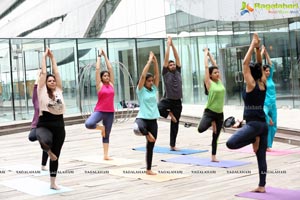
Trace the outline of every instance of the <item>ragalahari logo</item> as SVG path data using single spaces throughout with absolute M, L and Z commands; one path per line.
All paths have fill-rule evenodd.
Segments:
M 241 16 L 242 16 L 247 13 L 253 12 L 254 10 L 250 5 L 243 1 L 242 3 L 241 14 L 240 12 Z

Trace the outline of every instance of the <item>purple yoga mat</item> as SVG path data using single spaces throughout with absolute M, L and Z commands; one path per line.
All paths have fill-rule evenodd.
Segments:
M 184 164 L 188 164 L 205 166 L 218 167 L 223 168 L 227 168 L 245 165 L 252 163 L 250 162 L 241 161 L 227 160 L 221 160 L 218 162 L 211 162 L 211 159 L 209 158 L 204 158 L 188 156 L 181 156 L 177 157 L 168 159 L 161 160 L 165 162 L 170 162 Z
M 285 189 L 270 187 L 266 187 L 266 193 L 247 192 L 241 193 L 236 195 L 236 196 L 254 199 L 263 200 L 299 200 L 300 198 L 300 190 L 293 190 Z

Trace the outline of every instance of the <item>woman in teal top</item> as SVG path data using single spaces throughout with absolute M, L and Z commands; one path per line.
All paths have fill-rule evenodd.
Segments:
M 146 175 L 156 175 L 156 173 L 151 170 L 153 153 L 153 150 L 157 136 L 157 130 L 158 128 L 157 123 L 157 119 L 160 116 L 157 104 L 157 94 L 159 82 L 159 76 L 158 63 L 156 58 L 153 52 L 150 52 L 148 61 L 142 72 L 137 88 L 136 92 L 139 100 L 140 107 L 134 126 L 134 133 L 137 135 L 141 135 L 146 136 L 147 140 L 146 149 L 146 160 L 147 168 Z M 154 67 L 154 77 L 152 74 L 148 73 L 150 66 L 153 61 Z
M 267 125 L 268 123 L 268 138 L 267 151 L 271 151 L 273 140 L 277 130 L 277 117 L 276 96 L 276 91 L 275 84 L 273 80 L 273 74 L 274 66 L 272 63 L 268 53 L 265 47 L 266 46 L 262 46 L 262 50 L 261 53 L 263 56 L 264 54 L 268 64 L 263 66 L 265 75 L 267 79 L 266 83 L 267 87 L 266 95 L 264 105 L 264 109 Z
M 219 162 L 216 158 L 217 145 L 217 141 L 220 134 L 224 119 L 223 112 L 224 103 L 225 89 L 220 78 L 219 70 L 215 61 L 213 57 L 207 48 L 204 49 L 205 75 L 205 92 L 208 96 L 208 100 L 202 117 L 200 122 L 198 126 L 198 132 L 202 133 L 207 130 L 211 125 L 213 129 L 212 138 L 212 153 L 211 162 Z M 209 58 L 213 66 L 208 67 L 208 58 Z

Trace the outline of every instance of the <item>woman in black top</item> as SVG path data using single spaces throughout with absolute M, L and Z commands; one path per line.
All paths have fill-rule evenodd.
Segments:
M 267 141 L 268 129 L 267 124 L 265 120 L 265 114 L 263 109 L 266 92 L 266 78 L 263 72 L 262 64 L 262 60 L 259 47 L 260 43 L 260 40 L 257 34 L 258 33 L 254 33 L 252 41 L 243 62 L 243 75 L 246 82 L 246 88 L 243 94 L 244 104 L 245 104 L 244 111 L 244 118 L 246 121 L 246 125 L 245 125 L 230 137 L 226 144 L 228 148 L 233 149 L 237 149 L 247 145 L 251 143 L 253 144 L 253 150 L 256 155 L 258 163 L 259 175 L 259 182 L 258 187 L 253 190 L 253 192 L 265 192 L 266 176 L 267 168 L 266 157 Z M 256 58 L 257 62 L 255 63 L 250 62 L 252 54 L 255 48 L 256 50 Z

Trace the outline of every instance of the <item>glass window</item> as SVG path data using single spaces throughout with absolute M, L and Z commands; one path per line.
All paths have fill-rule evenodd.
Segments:
M 9 40 L 3 39 L 5 40 L 0 40 L 0 121 L 3 122 L 10 121 L 14 119 L 13 115 L 12 102 L 12 89 L 11 80 L 10 57 L 9 44 Z
M 77 88 L 78 80 L 77 59 L 75 58 L 85 55 L 80 51 L 76 52 L 76 40 L 72 39 L 48 39 L 46 42 L 47 46 L 50 48 L 54 55 L 57 63 L 58 68 L 62 81 L 64 98 L 66 106 L 66 110 L 65 114 L 71 114 L 79 112 L 76 100 L 78 94 L 76 88 Z M 48 70 L 52 73 L 49 65 Z M 48 65 L 50 64 L 48 59 Z

